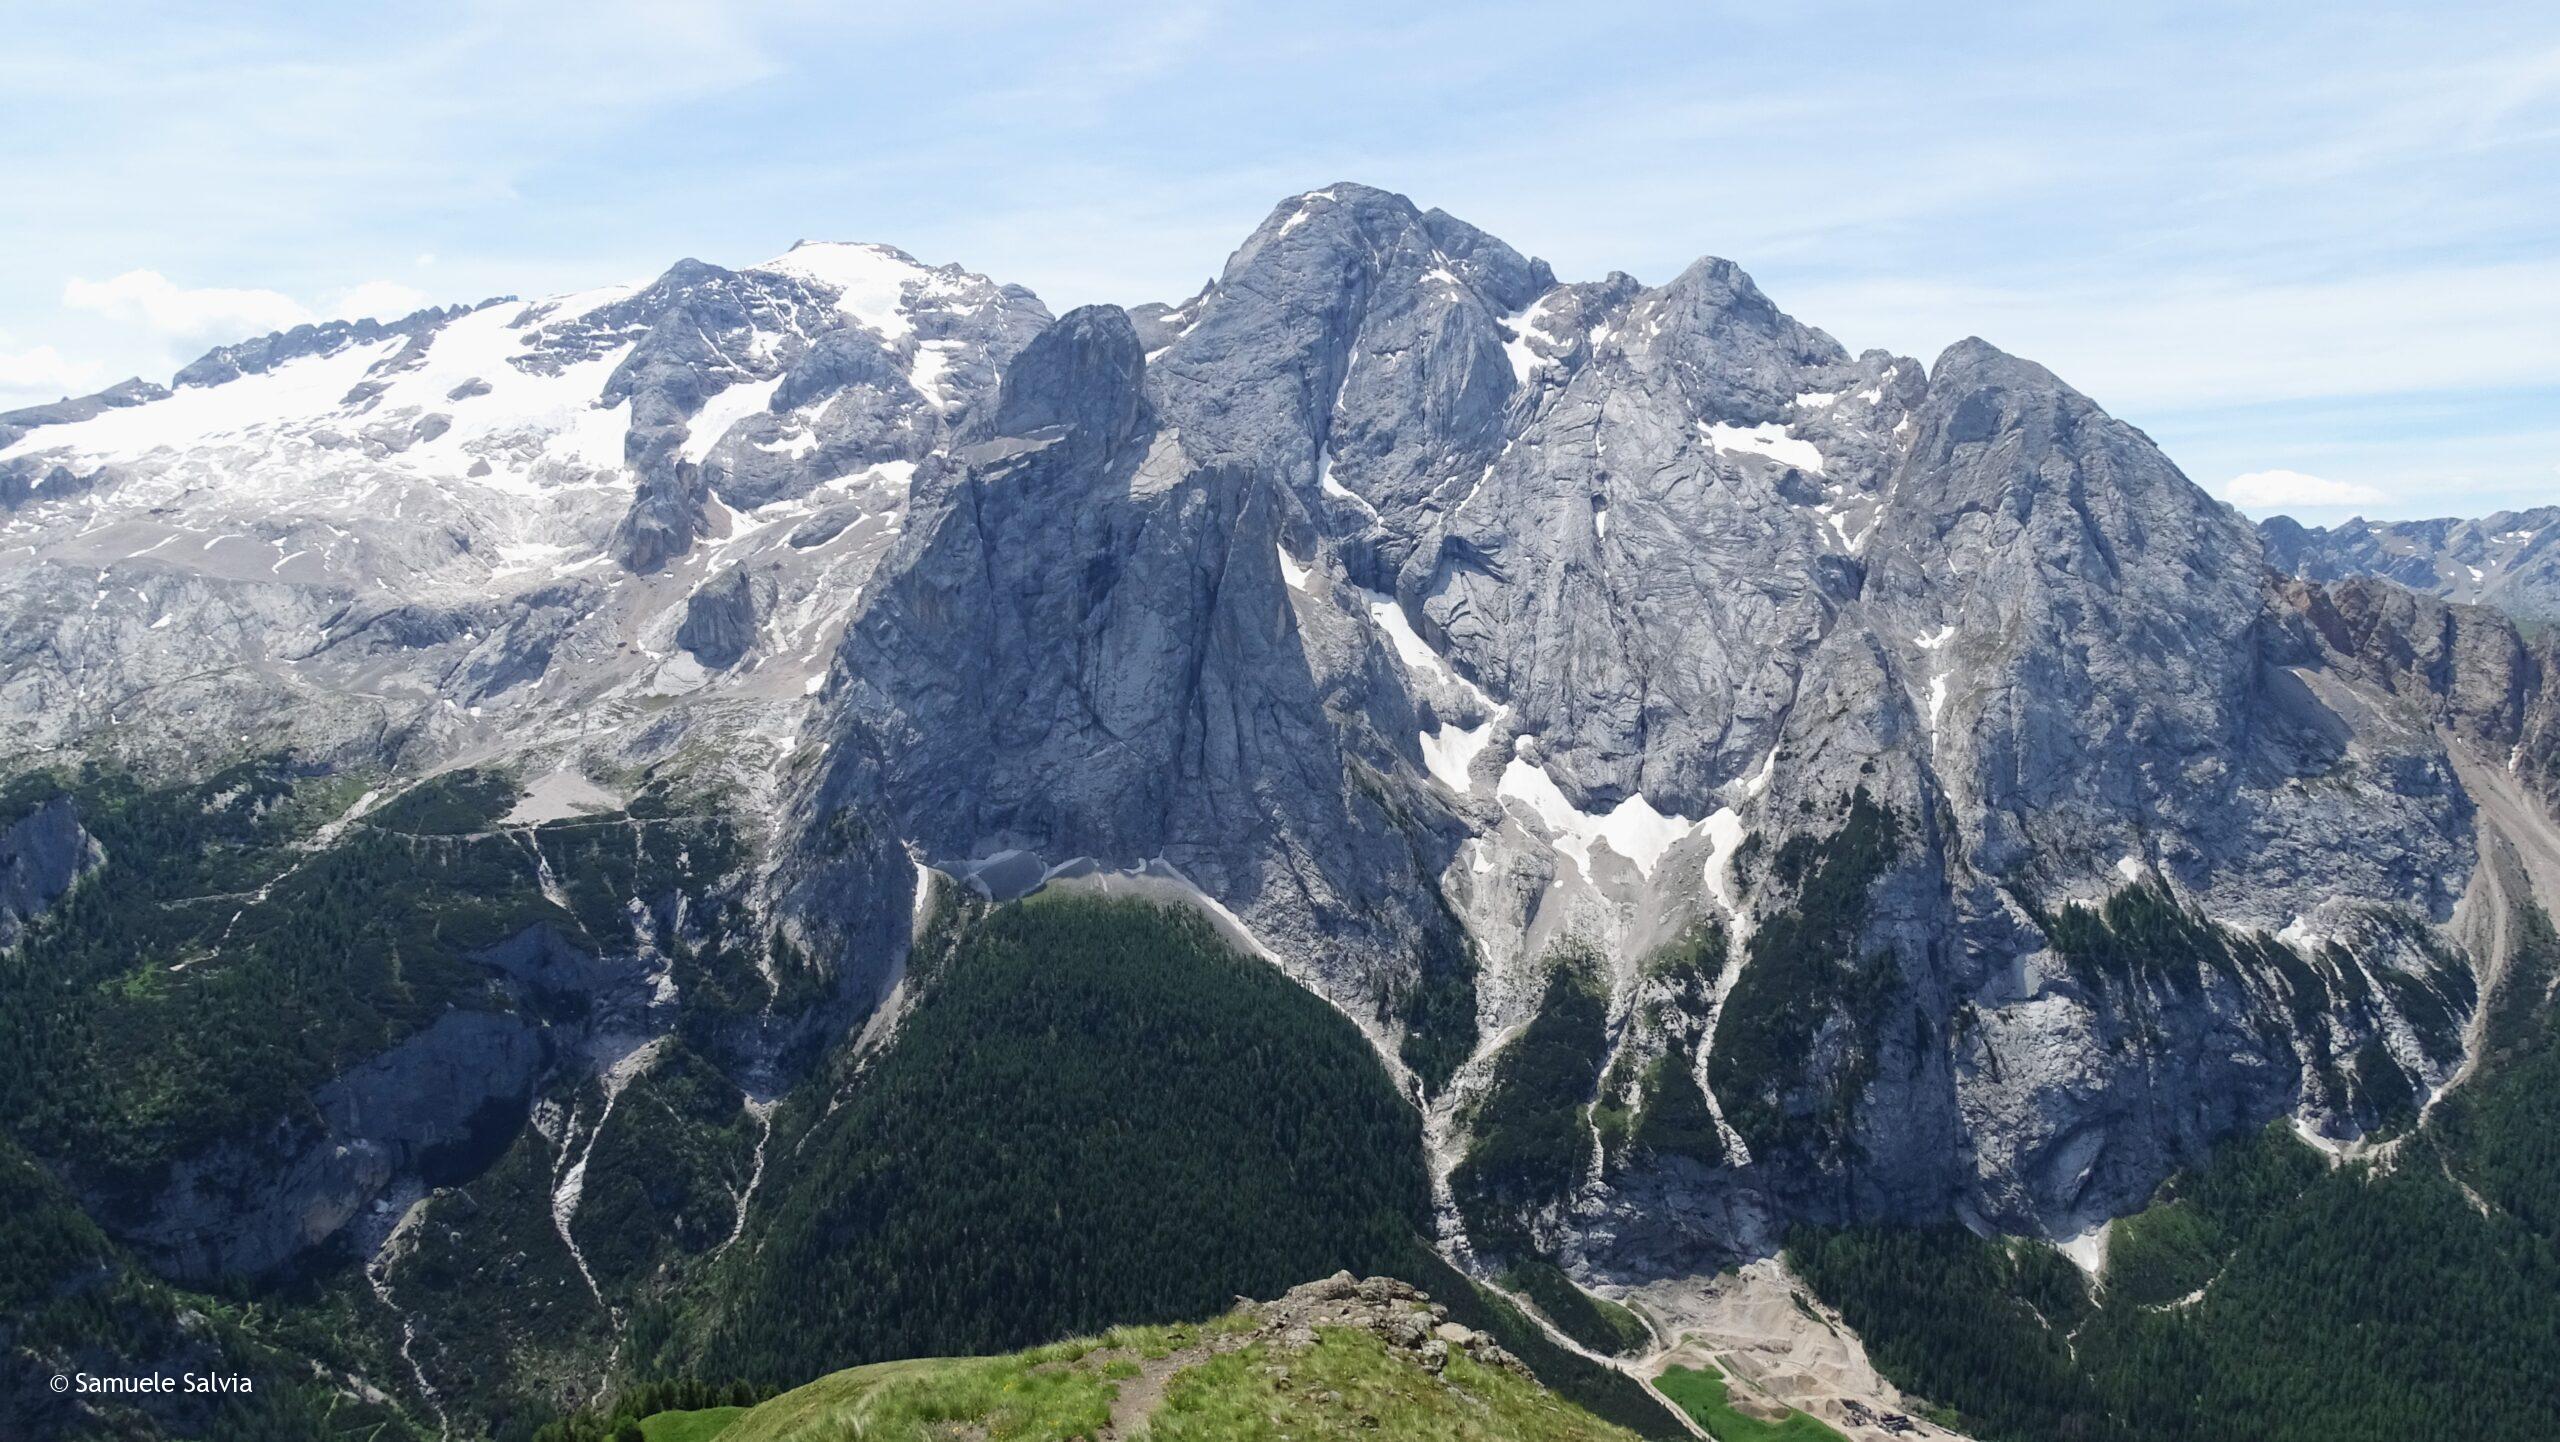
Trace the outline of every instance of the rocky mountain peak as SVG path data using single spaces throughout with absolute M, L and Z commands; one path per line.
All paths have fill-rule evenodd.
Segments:
M 1969 339 L 1932 364 L 1842 347 L 1713 257 L 1654 287 L 1622 274 L 1579 283 L 1446 213 L 1347 183 L 1284 199 L 1201 292 L 1178 304 L 1049 313 L 1029 292 L 882 245 L 815 243 L 741 269 L 685 260 L 645 283 L 235 347 L 200 383 L 12 414 L 0 456 L 16 551 L 0 574 L 11 743 L 25 751 L 150 743 L 193 765 L 266 737 L 325 761 L 405 774 L 468 756 L 553 771 L 634 769 L 686 756 L 756 812 L 777 926 L 862 1003 L 897 975 L 934 874 L 994 897 L 1096 878 L 1195 905 L 1359 1020 L 1450 1146 L 1569 960 L 1612 1021 L 1580 1092 L 1685 1064 L 1724 1163 L 1702 1176 L 1639 1158 L 1574 1174 L 1526 1225 L 1579 1267 L 1614 1275 L 1698 1263 L 1709 1246 L 1661 1217 L 1966 1214 L 2030 1231 L 2107 1214 L 2230 1130 L 2288 1114 L 2345 1136 L 2375 1121 L 2364 1093 L 2326 1080 L 2351 1061 L 2440 1085 L 2449 1057 L 2383 1002 L 2301 1029 L 2286 956 L 2428 978 L 2434 955 L 2392 926 L 2464 932 L 2483 846 L 2467 777 L 2551 775 L 2547 666 L 2502 617 L 2311 577 L 2271 586 L 2265 558 L 2394 545 L 2527 569 L 2554 544 L 2530 515 L 2495 530 L 2260 534 L 2196 487 L 2143 435 L 2040 366 Z M 2094 973 L 2065 907 L 2164 907 L 2230 967 L 2191 987 Z M 1692 945 L 1698 984 L 1673 997 L 1651 967 Z
M 1090 443 L 1112 449 L 1127 440 L 1138 424 L 1146 363 L 1141 342 L 1127 312 L 1115 306 L 1090 306 L 1069 312 L 1032 339 L 1007 367 L 985 425 L 993 434 L 1028 437 L 1059 429 L 1075 432 Z

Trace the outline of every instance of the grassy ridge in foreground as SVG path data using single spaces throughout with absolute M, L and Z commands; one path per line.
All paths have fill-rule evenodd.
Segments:
M 748 1409 L 737 1407 L 718 1407 L 691 1411 L 666 1412 L 640 1420 L 638 1427 L 645 1442 L 709 1442 L 726 1435 L 733 1426 L 746 1415 Z
M 967 1436 L 994 1442 L 1061 1442 L 1100 1435 L 1124 1389 L 1130 1394 L 1119 1422 L 1157 1442 L 1256 1442 L 1260 1439 L 1407 1439 L 1411 1442 L 1630 1442 L 1633 1435 L 1580 1410 L 1517 1374 L 1478 1363 L 1455 1349 L 1438 1375 L 1393 1351 L 1378 1336 L 1356 1327 L 1320 1328 L 1311 1346 L 1249 1337 L 1255 1316 L 1241 1309 L 1205 1324 L 1130 1328 L 1003 1357 L 891 1362 L 842 1371 L 763 1403 L 718 1435 L 721 1442 L 818 1442 L 847 1437 L 898 1439 Z

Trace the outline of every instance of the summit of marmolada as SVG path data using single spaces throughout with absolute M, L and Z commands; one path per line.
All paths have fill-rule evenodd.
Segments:
M 1278 197 L 1194 289 L 1142 303 L 1056 304 L 999 265 L 898 234 L 664 264 L 643 279 L 241 329 L 176 368 L 0 412 L 0 1334 L 0 1433 L 42 1439 L 1496 1439 L 2528 1439 L 2560 1435 L 2559 1212 L 2560 504 L 2507 505 L 2460 520 L 2243 512 L 2066 374 L 1977 336 L 1922 354 L 1855 348 L 1717 255 L 1643 275 L 1544 261 L 1415 194 L 1343 179 Z

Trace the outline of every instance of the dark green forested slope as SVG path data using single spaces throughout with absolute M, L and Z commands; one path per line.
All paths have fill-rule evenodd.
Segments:
M 344 1368 L 360 1364 L 329 1316 L 284 1314 L 175 1290 L 152 1279 L 95 1227 L 57 1183 L 13 1144 L 0 1137 L 0 1438 L 183 1437 L 208 1442 L 313 1442 L 355 1435 L 387 1442 L 417 1442 L 423 1435 L 400 1409 L 367 1400 L 341 1383 Z M 175 1387 L 187 1376 L 244 1378 L 247 1390 L 106 1397 L 55 1392 L 53 1377 L 168 1376 Z
M 0 1212 L 0 1250 L 23 1263 L 0 1326 L 0 1366 L 42 1381 L 57 1364 L 133 1373 L 166 1359 L 309 1358 L 229 1435 L 295 1437 L 301 1423 L 278 1408 L 309 1390 L 332 1417 L 369 1387 L 406 1388 L 397 1317 L 375 1299 L 350 1258 L 323 1250 L 280 1277 L 224 1279 L 213 1298 L 165 1286 L 91 1223 L 133 1224 L 179 1162 L 214 1144 L 311 1123 L 313 1090 L 454 1010 L 509 1012 L 576 1027 L 589 1003 L 580 960 L 557 975 L 509 982 L 487 956 L 492 945 L 543 925 L 581 959 L 650 950 L 679 983 L 679 1038 L 647 1077 L 592 1155 L 585 1227 L 599 1238 L 600 1283 L 617 1297 L 665 1287 L 728 1235 L 756 1130 L 706 1055 L 765 994 L 721 889 L 742 855 L 726 821 L 677 806 L 667 785 L 649 782 L 628 811 L 497 830 L 519 789 L 505 775 L 463 771 L 429 781 L 330 833 L 368 783 L 267 757 L 192 783 L 156 784 L 101 767 L 20 776 L 0 786 L 0 817 L 67 795 L 106 856 L 0 960 L 0 1163 L 14 1186 Z M 543 1138 L 507 1119 L 452 1158 L 429 1158 L 430 1183 L 451 1184 L 395 1284 L 439 1330 L 416 1346 L 463 1430 L 508 1415 L 529 1432 L 611 1347 L 600 1309 L 558 1249 L 548 1198 L 555 1171 Z M 0 1436 L 200 1436 L 221 1417 L 201 1407 L 49 1411 L 40 1427 L 0 1424 Z M 569 1324 L 541 1311 L 542 1285 L 566 1275 Z M 579 1357 L 561 1368 L 526 1338 Z M 785 987 L 809 985 L 802 970 L 781 966 Z M 408 1419 L 421 1426 L 430 1409 L 413 1394 Z
M 1747 962 L 1722 1008 L 1708 1061 L 1711 1083 L 1731 1124 L 1758 1156 L 1839 1147 L 1850 1131 L 1847 1120 L 1865 1086 L 1902 983 L 1890 959 L 1865 955 L 1859 944 L 1875 884 L 1892 866 L 1908 830 L 1889 808 L 1877 804 L 1862 786 L 1854 793 L 1839 829 L 1824 837 L 1801 833 L 1788 839 L 1769 861 L 1768 877 L 1795 905 L 1766 918 L 1746 941 Z M 1820 1054 L 1802 1043 L 1834 1017 L 1847 1024 L 1851 1063 L 1826 1070 Z
M 0 1365 L 36 1384 L 57 1361 L 127 1372 L 163 1359 L 312 1359 L 324 1372 L 263 1387 L 256 1403 L 161 1416 L 66 1413 L 0 1435 L 275 1436 L 432 1425 L 440 1408 L 462 1435 L 521 1437 L 594 1396 L 592 1376 L 613 1357 L 614 1389 L 651 1379 L 799 1381 L 872 1357 L 999 1349 L 1132 1320 L 1212 1315 L 1239 1292 L 1270 1294 L 1342 1267 L 1407 1276 L 1599 1411 L 1660 1435 L 1669 1421 L 1630 1381 L 1549 1344 L 1520 1313 L 1453 1273 L 1422 1240 L 1427 1194 L 1417 1119 L 1351 1023 L 1265 965 L 1234 954 L 1191 913 L 1057 896 L 994 911 L 954 908 L 915 966 L 915 1000 L 890 1044 L 860 1058 L 845 1044 L 776 1116 L 754 1227 L 728 1245 L 764 1132 L 724 1073 L 724 1048 L 765 992 L 721 890 L 741 856 L 727 825 L 650 784 L 625 812 L 512 829 L 497 824 L 517 793 L 505 776 L 456 772 L 312 841 L 365 785 L 268 759 L 192 784 L 160 786 L 97 770 L 22 778 L 0 792 L 17 812 L 67 792 L 110 857 L 0 961 L 0 1160 L 10 1169 L 0 1244 L 20 1258 L 0 1322 Z M 677 1034 L 631 1084 L 595 1144 L 568 1137 L 587 1167 L 578 1225 L 589 1281 L 551 1213 L 564 1139 L 518 1127 L 447 1175 L 385 1272 L 396 1312 L 342 1256 L 211 1298 L 164 1287 L 97 1230 L 63 1180 L 108 1208 L 149 1196 L 178 1157 L 308 1110 L 312 1088 L 457 1007 L 580 1025 L 586 961 L 503 976 L 486 949 L 540 925 L 585 958 L 644 947 L 667 959 L 682 992 Z M 413 1359 L 436 1388 L 392 1410 L 348 1411 L 369 1386 L 406 1390 Z M 807 1006 L 815 973 L 797 956 L 774 955 L 788 1006 Z M 559 1099 L 590 1130 L 605 1101 L 592 1086 Z
M 1428 1196 L 1414 1118 L 1351 1023 L 1268 967 L 1236 955 L 1190 913 L 1057 896 L 950 920 L 967 933 L 918 969 L 919 998 L 830 1115 L 820 1086 L 779 1125 L 760 1244 L 732 1279 L 737 1299 L 714 1333 L 712 1373 L 795 1380 L 883 1357 L 994 1353 L 1120 1323 L 1213 1314 L 1240 1292 L 1264 1295 L 1341 1268 L 1380 1271 L 1424 1222 Z
M 199 784 L 151 787 L 110 771 L 22 777 L 0 790 L 0 816 L 67 793 L 108 857 L 0 960 L 0 1125 L 40 1158 L 75 1165 L 86 1188 L 111 1197 L 148 1191 L 170 1159 L 293 1116 L 313 1088 L 452 1010 L 515 1008 L 479 954 L 531 925 L 550 925 L 580 950 L 599 955 L 634 946 L 634 897 L 680 985 L 688 1033 L 707 1033 L 750 1005 L 753 961 L 674 934 L 675 897 L 690 897 L 696 930 L 717 904 L 704 897 L 739 853 L 724 824 L 663 814 L 663 798 L 646 792 L 631 813 L 492 832 L 517 792 L 511 780 L 466 771 L 425 783 L 345 829 L 324 849 L 304 849 L 322 823 L 344 813 L 363 783 L 268 760 L 242 764 Z M 544 896 L 538 857 L 564 879 L 567 912 Z
M 1489 1087 L 1469 1118 L 1470 1145 L 1450 1180 L 1476 1246 L 1491 1253 L 1515 1257 L 1534 1254 L 1530 1217 L 1568 1196 L 1589 1171 L 1594 1144 L 1587 1114 L 1607 1058 L 1607 1004 L 1595 956 L 1570 945 L 1554 956 L 1537 1011 L 1495 1057 Z
M 2280 1125 L 2225 1148 L 2209 1165 L 2170 1181 L 2148 1211 L 2117 1223 L 2102 1287 L 2092 1290 L 2069 1264 L 2039 1244 L 1979 1239 L 1959 1230 L 1866 1230 L 1799 1234 L 1788 1250 L 1793 1265 L 1861 1332 L 1878 1364 L 1900 1384 L 1953 1408 L 1984 1439 L 2120 1439 L 2124 1442 L 2395 1442 L 2418 1437 L 2527 1442 L 2560 1435 L 2560 1146 L 2560 1048 L 2551 992 L 2560 971 L 2560 941 L 2540 913 L 2528 914 L 2524 952 L 2489 1002 L 2479 1069 L 2416 1129 L 2375 1159 L 2332 1167 Z
M 697 1314 L 645 1326 L 665 1339 L 651 1364 L 669 1372 L 792 1385 L 846 1366 L 899 1356 L 988 1354 L 1119 1324 L 1215 1316 L 1237 1295 L 1271 1295 L 1338 1269 L 1405 1276 L 1505 1342 L 1578 1402 L 1656 1436 L 1677 1427 L 1628 1380 L 1544 1343 L 1514 1310 L 1475 1291 L 1422 1243 L 1428 1188 L 1418 1123 L 1355 1026 L 1273 969 L 1230 949 L 1207 922 L 1189 911 L 1054 893 L 992 910 L 946 903 L 909 975 L 914 996 L 889 1042 L 788 1103 L 776 1124 L 761 1220 Z

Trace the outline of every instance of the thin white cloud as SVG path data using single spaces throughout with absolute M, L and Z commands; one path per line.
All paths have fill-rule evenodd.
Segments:
M 2142 409 L 2560 384 L 2560 262 L 2534 261 L 2398 268 L 2312 281 L 2262 284 L 2209 276 L 2058 280 L 2035 289 L 1877 279 L 1785 289 L 1773 296 L 1781 306 L 1857 347 L 1877 344 L 1925 358 L 1970 333 L 2042 364 L 2107 407 L 2139 421 Z
M 2369 485 L 2337 481 L 2287 469 L 2270 469 L 2237 475 L 2220 487 L 2224 498 L 2245 511 L 2267 511 L 2291 508 L 2324 508 L 2377 505 L 2390 499 L 2381 491 Z
M 287 328 L 310 318 L 307 308 L 287 295 L 268 289 L 181 286 L 156 270 L 136 269 L 99 282 L 75 277 L 64 286 L 63 305 L 140 325 L 165 336 L 184 337 L 252 335 Z
M 365 318 L 392 320 L 406 316 L 432 303 L 428 294 L 414 287 L 388 280 L 372 280 L 358 285 L 343 294 L 327 311 L 331 316 L 350 319 Z
M 0 351 L 0 388 L 16 392 L 36 392 L 40 389 L 73 389 L 97 378 L 97 367 L 80 364 L 50 346 L 34 346 L 23 351 Z
M 92 388 L 102 375 L 96 366 L 66 357 L 51 345 L 40 345 L 20 351 L 0 351 L 0 394 L 48 395 L 72 393 Z

